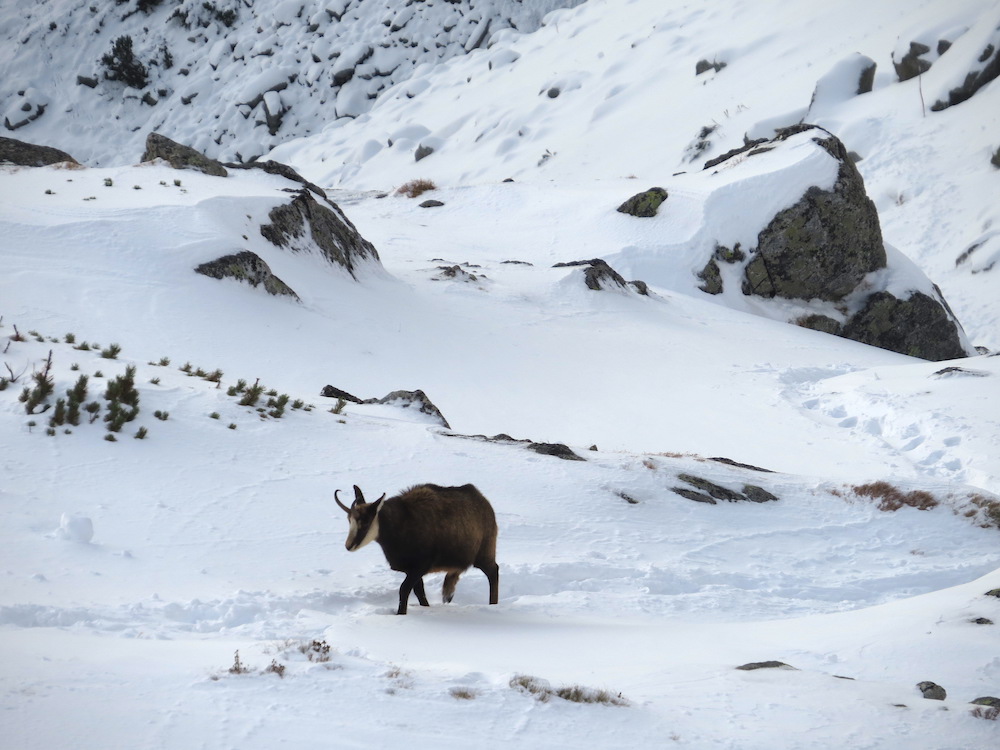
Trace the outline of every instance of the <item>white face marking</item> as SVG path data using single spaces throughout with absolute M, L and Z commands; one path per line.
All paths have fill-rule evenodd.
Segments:
M 350 551 L 355 551 L 365 546 L 375 540 L 378 535 L 379 525 L 378 512 L 382 509 L 380 505 L 372 522 L 368 528 L 367 532 L 362 540 L 356 546 L 354 543 L 358 536 L 360 530 L 357 520 L 352 517 L 349 520 L 350 525 L 348 537 L 345 546 Z

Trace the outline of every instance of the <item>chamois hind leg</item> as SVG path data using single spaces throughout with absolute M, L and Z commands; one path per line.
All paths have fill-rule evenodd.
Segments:
M 418 601 L 421 606 L 428 607 L 430 606 L 426 596 L 422 575 L 414 575 L 413 590 L 417 597 Z
M 452 602 L 457 583 L 461 575 L 461 571 L 451 571 L 446 574 L 443 585 L 442 592 L 442 598 L 444 603 L 448 603 Z
M 495 562 L 484 562 L 475 566 L 484 572 L 489 582 L 490 594 L 490 604 L 498 604 L 499 598 L 499 565 Z

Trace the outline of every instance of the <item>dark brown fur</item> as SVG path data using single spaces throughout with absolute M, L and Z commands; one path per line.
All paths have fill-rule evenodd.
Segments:
M 348 538 L 348 550 L 358 549 L 374 523 L 378 524 L 374 540 L 380 544 L 391 569 L 407 574 L 400 588 L 398 614 L 406 614 L 409 595 L 413 590 L 421 606 L 429 606 L 423 584 L 423 575 L 435 572 L 446 572 L 442 593 L 444 602 L 451 602 L 460 575 L 472 565 L 483 571 L 490 584 L 490 604 L 498 603 L 498 566 L 495 559 L 497 529 L 494 511 L 486 498 L 471 484 L 455 488 L 422 483 L 391 498 L 366 503 L 360 490 L 355 486 L 355 500 L 350 510 L 337 501 L 356 525 L 354 534 Z

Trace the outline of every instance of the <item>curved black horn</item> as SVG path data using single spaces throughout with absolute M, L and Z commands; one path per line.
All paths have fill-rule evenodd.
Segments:
M 342 503 L 339 499 L 338 492 L 339 494 L 339 489 L 335 491 L 335 501 L 340 508 L 346 512 L 350 514 L 350 509 Z

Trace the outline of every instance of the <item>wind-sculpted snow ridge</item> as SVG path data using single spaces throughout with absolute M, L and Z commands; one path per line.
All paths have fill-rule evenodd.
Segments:
M 498 32 L 527 33 L 537 29 L 551 10 L 579 5 L 584 0 L 489 0 L 431 0 L 406 4 L 391 0 L 340 0 L 316 5 L 293 0 L 246 3 L 232 0 L 204 3 L 199 0 L 78 2 L 25 6 L 8 2 L 0 12 L 0 120 L 21 139 L 60 145 L 88 164 L 115 165 L 134 161 L 147 132 L 155 130 L 221 160 L 244 162 L 291 138 L 310 134 L 338 118 L 355 118 L 368 110 L 382 91 L 448 59 L 485 46 Z M 127 52 L 116 51 L 115 42 L 125 36 L 130 40 Z M 114 58 L 109 66 L 101 61 L 108 54 Z

